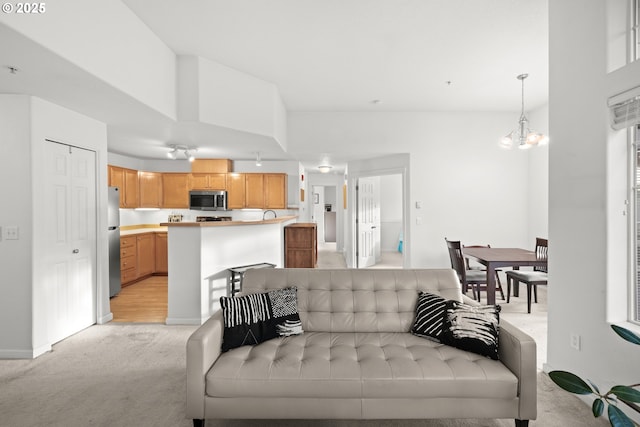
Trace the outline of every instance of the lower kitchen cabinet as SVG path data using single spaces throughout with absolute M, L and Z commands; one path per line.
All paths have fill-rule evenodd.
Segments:
M 145 233 L 137 236 L 137 260 L 138 278 L 150 275 L 155 271 L 155 235 L 152 233 Z
M 126 286 L 132 284 L 137 281 L 155 274 L 164 275 L 168 274 L 167 239 L 167 233 L 159 232 L 149 232 L 121 237 L 121 285 Z
M 285 268 L 315 268 L 317 263 L 317 227 L 315 223 L 296 223 L 284 227 L 285 241 Z
M 155 249 L 155 273 L 157 274 L 164 275 L 168 274 L 168 256 L 167 233 L 156 233 L 155 236 L 156 240 Z

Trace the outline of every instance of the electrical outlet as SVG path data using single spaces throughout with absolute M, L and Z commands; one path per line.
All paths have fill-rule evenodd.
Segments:
M 571 334 L 570 339 L 570 346 L 575 349 L 579 351 L 581 350 L 581 339 L 580 335 L 575 334 Z
M 3 229 L 3 236 L 4 240 L 18 240 L 19 238 L 19 230 L 18 226 L 5 226 Z

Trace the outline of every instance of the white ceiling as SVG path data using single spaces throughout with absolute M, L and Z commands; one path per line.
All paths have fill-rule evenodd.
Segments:
M 548 0 L 190 0 L 186 2 L 171 0 L 122 0 L 140 19 L 176 53 L 197 55 L 223 64 L 276 85 L 288 111 L 520 111 L 520 82 L 515 78 L 519 73 L 530 73 L 526 83 L 526 103 L 528 111 L 548 102 Z M 148 117 L 134 102 L 125 109 L 114 95 L 110 106 L 109 89 L 42 49 L 35 55 L 25 54 L 38 48 L 1 27 L 0 55 L 8 64 L 47 60 L 57 79 L 73 79 L 77 93 L 65 93 L 61 104 L 73 106 L 109 124 L 109 150 L 142 158 L 162 158 L 166 152 L 165 146 L 187 135 L 206 157 L 223 156 L 238 159 L 252 158 L 255 147 L 265 146 L 265 137 L 235 135 L 227 130 L 173 123 L 158 117 Z M 63 94 L 54 94 L 59 80 L 40 78 L 37 84 L 2 73 L 0 77 L 0 91 L 15 93 L 23 91 L 49 99 L 61 98 Z M 263 151 L 263 159 L 298 159 L 316 165 L 322 154 L 322 147 L 315 153 L 284 153 L 274 142 Z M 211 139 L 231 141 L 225 145 L 206 146 Z M 102 105 L 95 103 L 96 94 L 101 95 Z M 211 138 L 222 133 L 226 138 Z

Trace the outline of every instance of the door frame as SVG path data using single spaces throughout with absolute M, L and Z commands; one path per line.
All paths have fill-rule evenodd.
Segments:
M 354 203 L 357 203 L 356 194 L 356 186 L 359 178 L 389 175 L 402 175 L 402 202 L 403 206 L 402 219 L 403 245 L 403 268 L 410 268 L 411 264 L 410 213 L 409 205 L 410 197 L 408 154 L 406 160 L 402 159 L 401 164 L 387 168 L 383 167 L 357 170 L 350 163 L 348 167 L 349 173 L 347 187 L 347 212 L 349 231 L 348 247 L 346 251 L 347 255 L 347 264 L 348 268 L 357 268 L 357 260 L 356 251 L 357 247 L 356 222 L 357 209 Z M 380 161 L 383 162 L 388 158 L 381 158 Z

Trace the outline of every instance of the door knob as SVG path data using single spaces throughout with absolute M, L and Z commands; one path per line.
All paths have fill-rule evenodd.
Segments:
M 72 252 L 75 254 L 79 253 L 79 249 L 74 249 Z

